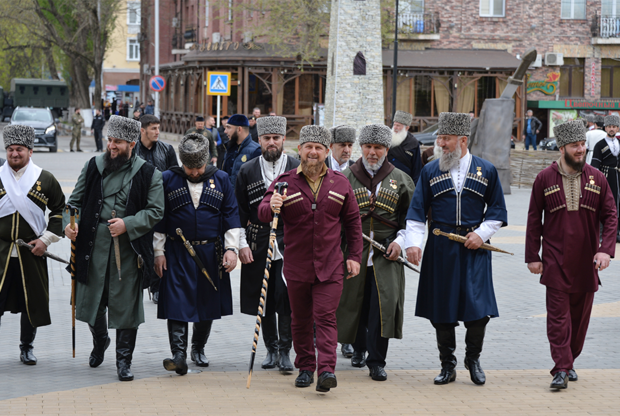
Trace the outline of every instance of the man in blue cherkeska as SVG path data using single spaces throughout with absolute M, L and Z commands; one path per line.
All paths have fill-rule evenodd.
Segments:
M 483 344 L 485 328 L 491 317 L 498 317 L 498 311 L 492 281 L 491 252 L 478 248 L 502 227 L 507 225 L 507 213 L 501 185 L 496 169 L 490 162 L 470 154 L 466 148 L 470 131 L 470 118 L 468 114 L 452 113 L 440 113 L 437 141 L 443 152 L 440 158 L 425 165 L 414 193 L 407 216 L 407 259 L 417 265 L 421 260 L 427 214 L 431 208 L 430 232 L 424 252 L 424 260 L 421 270 L 415 315 L 429 319 L 435 328 L 442 367 L 441 373 L 434 380 L 434 384 L 446 384 L 456 379 L 455 328 L 459 321 L 463 321 L 467 330 L 465 367 L 469 370 L 472 381 L 480 385 L 486 381 L 479 359 Z M 444 236 L 432 233 L 436 229 L 448 233 L 454 233 L 468 238 L 464 244 L 453 241 Z
M 153 239 L 155 256 L 155 270 L 161 281 L 158 308 L 158 319 L 167 319 L 170 346 L 173 358 L 164 360 L 163 364 L 166 370 L 182 375 L 187 373 L 186 355 L 188 344 L 188 322 L 194 322 L 191 343 L 191 358 L 200 368 L 210 365 L 203 351 L 210 333 L 213 320 L 232 314 L 232 293 L 229 273 L 236 267 L 239 243 L 240 222 L 237 204 L 232 186 L 226 173 L 207 163 L 210 159 L 208 138 L 199 133 L 190 133 L 182 139 L 178 148 L 182 167 L 172 167 L 163 174 L 165 201 L 165 212 L 162 221 L 156 225 Z M 191 244 L 195 258 L 184 244 L 183 237 Z

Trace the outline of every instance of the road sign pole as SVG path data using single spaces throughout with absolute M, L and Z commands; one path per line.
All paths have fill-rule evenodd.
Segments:
M 159 37 L 159 0 L 155 0 L 154 11 L 155 12 L 154 19 L 155 56 L 154 57 L 155 75 L 159 75 L 159 48 L 160 44 Z M 155 92 L 155 103 L 154 114 L 156 117 L 160 117 L 159 98 L 159 92 Z
M 218 129 L 220 126 L 220 119 L 221 101 L 221 97 L 219 94 L 217 97 L 217 116 L 216 118 L 217 123 L 216 125 Z

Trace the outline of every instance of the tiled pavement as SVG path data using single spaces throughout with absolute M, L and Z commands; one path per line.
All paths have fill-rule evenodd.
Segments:
M 489 323 L 482 359 L 488 382 L 484 387 L 473 386 L 460 362 L 457 381 L 447 386 L 433 386 L 432 381 L 439 367 L 433 329 L 427 321 L 414 316 L 418 276 L 407 270 L 405 322 L 404 339 L 391 341 L 388 356 L 388 381 L 381 383 L 370 381 L 366 370 L 354 369 L 340 355 L 337 370 L 340 386 L 328 395 L 317 394 L 313 389 L 294 389 L 293 377 L 259 369 L 265 350 L 260 343 L 251 390 L 245 387 L 255 317 L 240 315 L 235 297 L 235 314 L 215 323 L 206 351 L 212 365 L 201 373 L 179 377 L 164 371 L 161 360 L 169 355 L 165 321 L 156 320 L 156 305 L 145 299 L 147 322 L 140 327 L 132 369 L 137 380 L 121 384 L 116 377 L 113 345 L 108 351 L 105 362 L 95 370 L 88 366 L 91 338 L 86 324 L 77 322 L 77 358 L 71 358 L 70 278 L 60 264 L 50 262 L 50 305 L 53 325 L 39 329 L 34 351 L 39 360 L 37 366 L 27 367 L 19 362 L 19 317 L 5 313 L 0 330 L 0 415 L 60 414 L 124 414 L 232 414 L 236 413 L 323 414 L 550 414 L 568 413 L 591 414 L 616 414 L 620 403 L 614 382 L 620 374 L 619 340 L 620 312 L 620 263 L 612 260 L 611 267 L 601 274 L 603 285 L 595 298 L 595 308 L 584 350 L 576 365 L 580 380 L 561 393 L 549 392 L 551 362 L 545 328 L 544 288 L 523 264 L 525 223 L 530 191 L 513 189 L 513 194 L 506 197 L 510 226 L 501 230 L 492 242 L 516 255 L 493 254 L 494 282 L 501 316 Z M 68 193 L 88 154 L 47 154 L 39 151 L 34 155 L 38 164 L 56 174 Z M 53 252 L 68 259 L 70 242 L 64 240 L 50 247 Z M 464 327 L 457 329 L 459 361 L 464 356 Z M 233 293 L 239 292 L 239 270 L 232 273 Z

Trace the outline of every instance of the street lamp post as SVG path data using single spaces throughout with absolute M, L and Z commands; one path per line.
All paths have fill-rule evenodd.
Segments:
M 397 85 L 398 63 L 398 36 L 399 4 L 399 0 L 396 0 L 395 19 L 394 50 L 393 73 L 393 90 L 392 113 L 392 123 L 394 116 L 396 110 L 397 90 Z

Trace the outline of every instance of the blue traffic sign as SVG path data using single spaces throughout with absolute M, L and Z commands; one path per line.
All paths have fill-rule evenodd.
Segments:
M 230 88 L 231 72 L 207 72 L 207 95 L 221 95 L 230 96 Z
M 166 85 L 165 79 L 161 76 L 158 75 L 151 77 L 149 83 L 151 89 L 156 92 L 160 92 L 164 90 Z

